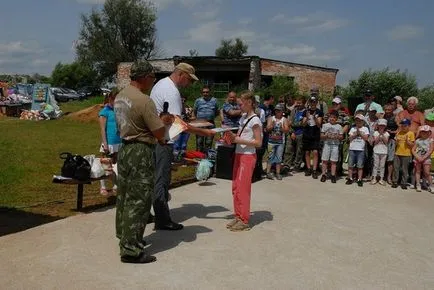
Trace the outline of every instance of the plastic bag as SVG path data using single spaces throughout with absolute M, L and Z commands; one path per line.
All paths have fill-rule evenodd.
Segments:
M 105 171 L 101 163 L 100 158 L 95 158 L 93 161 L 91 168 L 91 178 L 99 178 L 105 175 Z
M 91 167 L 91 178 L 99 178 L 105 175 L 106 174 L 103 166 L 102 166 L 100 158 L 95 158 L 95 155 L 87 155 L 83 157 L 88 161 Z
M 210 177 L 211 173 L 211 168 L 213 167 L 213 163 L 206 159 L 202 159 L 204 160 L 201 160 L 196 168 L 196 173 L 195 175 L 197 180 L 200 181 L 204 181 L 208 179 Z

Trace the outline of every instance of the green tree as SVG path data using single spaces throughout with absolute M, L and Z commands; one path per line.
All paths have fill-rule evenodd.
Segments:
M 51 85 L 58 87 L 64 87 L 69 88 L 76 89 L 83 86 L 91 85 L 95 85 L 98 83 L 96 82 L 97 74 L 91 67 L 79 62 L 74 62 L 70 64 L 63 64 L 59 62 L 55 67 L 52 73 L 51 78 Z
M 248 49 L 248 45 L 243 42 L 240 38 L 236 38 L 235 41 L 232 39 L 222 39 L 221 42 L 220 47 L 216 48 L 215 54 L 217 57 L 232 58 L 242 57 L 242 56 L 247 54 Z
M 397 95 L 401 96 L 404 98 L 417 95 L 418 91 L 416 79 L 414 76 L 405 71 L 396 70 L 396 71 L 389 70 L 389 68 L 384 68 L 386 69 L 373 71 L 373 70 L 364 71 L 357 80 L 351 80 L 348 86 L 343 91 L 344 97 L 360 97 L 366 89 L 371 89 L 376 98 L 376 103 L 385 104 L 388 99 Z
M 199 55 L 199 52 L 195 49 L 191 49 L 189 50 L 189 54 L 191 57 L 195 57 Z
M 294 79 L 290 77 L 283 75 L 276 75 L 272 77 L 271 85 L 264 85 L 258 90 L 254 93 L 262 97 L 266 94 L 272 95 L 276 99 L 281 96 L 292 97 L 296 96 L 299 92 L 298 86 Z
M 105 80 L 110 81 L 114 78 L 117 68 L 118 63 L 123 62 L 130 62 L 140 59 L 148 59 L 157 56 L 160 52 L 157 47 L 156 42 L 156 10 L 151 2 L 143 0 L 106 0 L 102 10 L 93 10 L 87 15 L 83 14 L 81 17 L 81 28 L 79 36 L 78 44 L 76 48 L 77 56 L 80 61 L 88 64 L 96 70 L 101 81 Z
M 418 107 L 422 110 L 434 108 L 434 84 L 433 84 L 420 89 L 418 95 L 419 103 Z

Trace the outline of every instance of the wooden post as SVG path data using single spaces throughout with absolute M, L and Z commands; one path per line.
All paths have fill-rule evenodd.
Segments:
M 77 191 L 77 211 L 81 211 L 83 206 L 83 197 L 84 185 L 82 184 L 78 184 Z

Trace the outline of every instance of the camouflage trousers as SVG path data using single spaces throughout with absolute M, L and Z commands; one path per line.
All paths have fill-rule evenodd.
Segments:
M 118 154 L 117 200 L 116 205 L 116 235 L 120 240 L 119 244 L 120 248 L 120 255 L 139 256 L 143 251 L 143 237 L 152 202 L 152 196 L 154 189 L 154 170 L 155 172 L 154 146 L 149 144 L 140 143 L 122 144 Z

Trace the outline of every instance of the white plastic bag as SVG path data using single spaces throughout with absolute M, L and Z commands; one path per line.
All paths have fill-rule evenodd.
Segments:
M 101 163 L 100 158 L 96 158 L 93 161 L 92 165 L 91 163 L 91 178 L 99 178 L 105 175 L 105 171 Z

